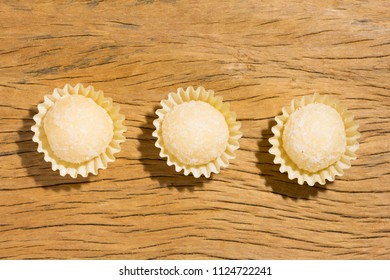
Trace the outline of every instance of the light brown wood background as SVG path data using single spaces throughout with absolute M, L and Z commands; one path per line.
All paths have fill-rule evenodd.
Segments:
M 159 1 L 0 1 L 0 259 L 306 259 L 390 259 L 390 1 Z M 55 88 L 80 82 L 100 89 L 117 102 L 126 116 L 126 139 L 116 161 L 98 175 L 75 180 L 58 176 L 36 151 L 30 129 L 37 104 Z M 270 132 L 274 117 L 291 99 L 315 92 L 337 96 L 356 116 L 362 135 L 358 159 L 342 178 L 323 187 L 300 186 L 279 172 L 268 153 Z M 154 111 L 169 92 L 190 85 L 212 89 L 230 103 L 242 124 L 241 148 L 229 167 L 211 179 L 196 179 L 178 174 L 159 157 L 152 138 Z

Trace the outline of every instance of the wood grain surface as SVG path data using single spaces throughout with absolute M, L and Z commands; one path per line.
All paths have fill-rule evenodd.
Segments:
M 0 259 L 11 259 L 390 259 L 390 2 L 385 0 L 359 1 L 151 1 L 10 1 L 0 2 Z M 36 150 L 30 129 L 37 104 L 55 88 L 79 82 L 100 89 L 119 103 L 126 118 L 126 140 L 116 161 L 97 176 L 74 179 L 60 177 Z M 362 135 L 358 158 L 344 176 L 324 186 L 300 186 L 279 171 L 268 151 L 273 119 L 291 99 L 315 92 L 336 96 L 355 114 Z M 196 179 L 177 173 L 160 158 L 152 137 L 154 112 L 168 92 L 191 85 L 212 89 L 230 103 L 242 124 L 241 148 L 229 167 L 210 179 Z

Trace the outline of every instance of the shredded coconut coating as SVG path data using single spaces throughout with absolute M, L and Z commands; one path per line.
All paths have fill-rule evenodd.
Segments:
M 173 110 L 166 114 L 162 124 L 162 136 L 165 148 L 182 163 L 188 165 L 199 165 L 206 164 L 216 159 L 225 151 L 229 137 L 229 130 L 225 119 L 221 112 L 209 104 L 202 101 L 191 101 L 176 106 Z
M 292 161 L 300 168 L 310 172 L 316 172 L 329 166 L 339 160 L 345 151 L 346 147 L 346 135 L 344 125 L 340 115 L 335 109 L 327 105 L 319 103 L 313 103 L 301 108 L 293 113 L 289 118 L 283 132 L 283 145 L 284 149 Z
M 62 98 L 51 107 L 44 119 L 44 129 L 50 146 L 55 155 L 62 160 L 73 163 L 80 163 L 91 159 L 98 156 L 106 150 L 113 137 L 113 124 L 112 120 L 108 114 L 102 107 L 98 105 L 90 98 L 78 95 L 69 95 Z

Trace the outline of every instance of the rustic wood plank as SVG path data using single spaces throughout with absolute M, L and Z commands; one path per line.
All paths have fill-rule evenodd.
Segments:
M 383 0 L 357 1 L 153 1 L 87 1 L 81 2 L 1 1 L 0 6 L 0 215 L 0 258 L 5 259 L 247 259 L 390 259 L 390 253 L 390 41 L 390 3 Z M 126 117 L 127 139 L 117 160 L 97 176 L 75 180 L 58 176 L 36 151 L 30 129 L 37 104 L 56 87 L 80 82 L 96 86 L 119 103 Z M 280 173 L 268 152 L 273 118 L 293 98 L 314 92 L 335 95 L 354 112 L 362 133 L 359 157 L 342 178 L 324 187 L 299 186 Z M 237 159 L 225 170 L 211 179 L 196 179 L 178 174 L 159 157 L 152 138 L 154 111 L 168 92 L 190 85 L 200 85 L 214 90 L 228 101 L 242 123 L 243 136 Z

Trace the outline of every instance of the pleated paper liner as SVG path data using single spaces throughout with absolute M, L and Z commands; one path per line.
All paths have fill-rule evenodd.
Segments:
M 38 105 L 38 113 L 33 117 L 35 124 L 31 128 L 34 133 L 33 140 L 34 142 L 38 143 L 37 151 L 44 154 L 44 160 L 47 162 L 51 162 L 53 171 L 59 170 L 61 176 L 68 174 L 73 178 L 75 178 L 79 175 L 87 177 L 89 173 L 97 175 L 99 169 L 106 169 L 109 162 L 113 162 L 115 158 L 114 154 L 119 152 L 121 150 L 120 143 L 124 142 L 125 138 L 123 134 L 126 130 L 126 128 L 123 124 L 125 117 L 119 113 L 120 109 L 119 105 L 113 103 L 111 98 L 104 97 L 104 93 L 101 91 L 95 91 L 92 86 L 85 87 L 81 84 L 77 84 L 74 88 L 70 84 L 66 84 L 63 89 L 56 88 L 51 95 L 46 95 L 44 98 L 44 102 Z M 97 105 L 101 106 L 106 111 L 113 121 L 114 133 L 112 139 L 104 153 L 90 160 L 78 164 L 65 161 L 58 158 L 51 149 L 47 139 L 43 125 L 43 120 L 47 112 L 58 100 L 67 95 L 81 95 L 93 99 Z
M 197 178 L 203 175 L 207 178 L 211 177 L 211 173 L 220 173 L 221 168 L 225 168 L 229 165 L 229 161 L 235 158 L 235 152 L 239 147 L 239 140 L 243 134 L 239 130 L 241 126 L 240 122 L 236 121 L 236 114 L 230 110 L 230 107 L 228 103 L 223 103 L 223 98 L 220 96 L 215 96 L 213 90 L 205 90 L 202 86 L 195 89 L 191 86 L 186 89 L 180 88 L 175 92 L 169 93 L 168 98 L 161 101 L 162 109 L 157 110 L 156 113 L 158 117 L 153 123 L 156 128 L 152 135 L 158 139 L 154 145 L 160 149 L 160 157 L 167 158 L 167 164 L 170 166 L 174 165 L 177 173 L 183 170 L 185 175 L 193 174 L 193 176 Z M 228 126 L 229 132 L 229 137 L 226 149 L 219 157 L 207 164 L 199 165 L 187 165 L 180 162 L 171 154 L 167 150 L 164 146 L 162 135 L 162 123 L 166 114 L 172 110 L 176 106 L 193 100 L 207 102 L 220 112 L 224 117 Z
M 314 95 L 303 96 L 301 99 L 296 99 L 292 100 L 290 106 L 287 106 L 282 109 L 282 115 L 275 117 L 277 124 L 271 128 L 274 136 L 269 139 L 269 141 L 272 145 L 269 152 L 275 156 L 274 161 L 275 164 L 280 164 L 280 172 L 287 172 L 289 180 L 297 179 L 299 184 L 302 185 L 305 183 L 312 186 L 316 183 L 323 185 L 328 181 L 334 181 L 336 176 L 342 176 L 345 170 L 351 168 L 351 161 L 356 159 L 356 152 L 359 147 L 358 139 L 360 138 L 360 134 L 358 131 L 358 125 L 354 120 L 354 115 L 350 112 L 335 99 L 327 95 L 314 94 Z M 283 143 L 282 139 L 284 127 L 288 120 L 291 114 L 300 108 L 312 103 L 322 103 L 335 109 L 340 115 L 344 124 L 346 135 L 346 150 L 339 160 L 333 164 L 317 172 L 312 173 L 308 171 L 300 169 L 288 156 L 283 147 Z

